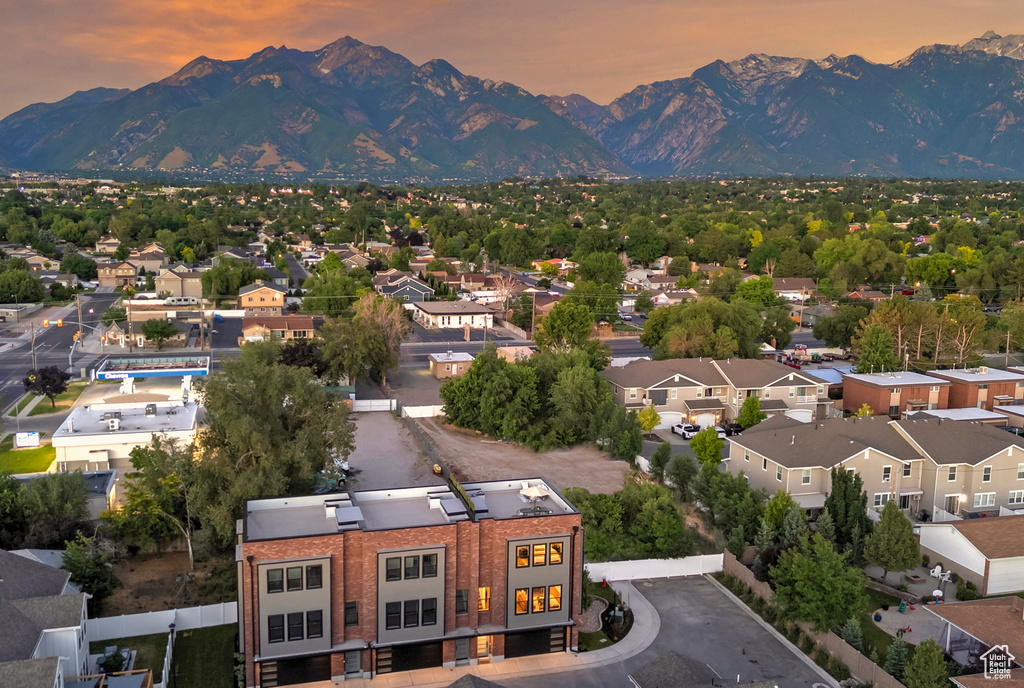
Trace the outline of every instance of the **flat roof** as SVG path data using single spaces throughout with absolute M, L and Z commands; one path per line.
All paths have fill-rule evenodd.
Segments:
M 111 380 L 132 378 L 163 377 L 204 376 L 209 374 L 211 356 L 166 356 L 157 357 L 110 358 L 104 361 L 95 373 L 98 380 Z
M 430 302 L 416 302 L 411 305 L 426 313 L 442 315 L 451 314 L 493 314 L 494 310 L 484 305 L 466 301 L 434 301 Z
M 462 352 L 448 352 L 446 353 L 433 353 L 429 354 L 429 358 L 439 363 L 454 362 L 470 362 L 474 360 L 474 358 L 471 354 Z
M 499 520 L 573 514 L 579 512 L 542 477 L 512 480 L 462 483 L 463 496 L 458 495 L 452 484 L 416 487 L 331 493 L 327 494 L 248 501 L 245 525 L 245 542 L 331 534 L 350 530 L 376 531 L 440 525 L 489 518 Z M 467 498 L 474 508 L 467 508 Z
M 931 371 L 930 375 L 956 381 L 971 383 L 1006 382 L 1024 382 L 1024 374 L 1010 370 L 1003 370 L 985 367 L 980 368 L 953 370 L 937 370 Z
M 949 381 L 927 375 L 906 371 L 899 371 L 895 372 L 873 373 L 868 374 L 852 373 L 844 375 L 845 379 L 853 380 L 880 387 L 913 386 L 930 386 L 934 385 L 947 386 L 951 384 Z
M 1024 406 L 1012 405 L 1002 405 L 993 407 L 993 411 L 1005 415 L 1011 415 L 1024 417 Z
M 930 416 L 930 417 L 962 421 L 978 421 L 982 422 L 1001 421 L 1007 420 L 1004 414 L 977 408 L 957 408 L 955 409 L 943 409 L 915 411 L 906 413 L 908 418 Z
M 195 402 L 166 401 L 137 404 L 92 404 L 74 408 L 53 435 L 54 446 L 67 446 L 67 442 L 74 438 L 96 435 L 115 436 L 128 433 L 159 433 L 190 431 L 196 427 L 199 404 Z M 118 429 L 111 430 L 111 421 L 114 417 L 118 419 Z

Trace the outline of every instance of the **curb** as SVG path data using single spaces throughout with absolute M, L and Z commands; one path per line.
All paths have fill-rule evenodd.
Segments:
M 835 688 L 841 688 L 839 683 L 826 671 L 816 664 L 813 660 L 781 634 L 778 630 L 764 620 L 710 574 L 705 574 L 704 577 L 739 607 L 756 622 L 796 655 L 809 667 L 815 671 L 826 685 Z

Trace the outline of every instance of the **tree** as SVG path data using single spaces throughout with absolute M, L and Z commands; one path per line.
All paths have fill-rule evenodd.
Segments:
M 670 483 L 682 501 L 689 501 L 690 489 L 691 482 L 698 472 L 697 464 L 693 457 L 681 454 L 674 457 L 667 466 L 665 476 L 666 482 Z
M 760 400 L 757 396 L 751 395 L 746 398 L 742 404 L 739 416 L 738 421 L 744 430 L 748 429 L 759 423 L 767 418 L 767 414 L 761 411 Z
M 859 338 L 854 344 L 855 350 L 859 358 L 856 369 L 856 373 L 877 373 L 900 370 L 900 358 L 896 351 L 894 338 L 891 332 L 879 325 L 869 324 L 863 330 Z
M 782 534 L 784 520 L 790 511 L 794 506 L 798 506 L 792 496 L 786 491 L 780 488 L 772 496 L 765 505 L 763 516 L 763 522 L 768 524 L 772 528 L 773 534 L 773 539 L 777 542 Z
M 386 385 L 387 375 L 398 366 L 398 361 L 401 354 L 401 343 L 411 330 L 411 324 L 400 303 L 371 293 L 366 293 L 361 296 L 353 307 L 356 326 L 372 328 L 378 333 L 382 347 L 373 347 L 368 358 L 371 367 L 380 374 L 382 385 Z
M 834 543 L 835 537 L 835 528 L 833 519 L 830 513 L 826 507 L 820 514 L 816 522 L 817 532 L 830 542 Z
M 0 273 L 0 302 L 7 303 L 19 302 L 24 303 L 40 302 L 45 297 L 45 290 L 41 281 L 27 270 L 9 269 Z
M 702 466 L 709 467 L 717 467 L 722 459 L 721 453 L 724 447 L 724 442 L 718 437 L 717 430 L 713 427 L 708 427 L 695 435 L 690 441 L 690 448 Z
M 126 243 L 122 242 L 118 246 L 113 255 L 114 259 L 117 261 L 123 261 L 127 260 L 130 255 L 130 249 Z
M 780 349 L 787 347 L 792 339 L 792 333 L 798 324 L 790 316 L 790 307 L 786 305 L 772 306 L 765 311 L 761 334 L 761 338 L 764 342 L 771 343 L 775 348 Z
M 88 537 L 80 533 L 74 541 L 68 542 L 62 558 L 62 568 L 69 572 L 71 581 L 80 585 L 83 591 L 91 595 L 87 603 L 90 616 L 98 616 L 102 612 L 104 603 L 121 584 L 114 572 L 108 555 L 100 549 L 95 537 Z
M 654 305 L 651 292 L 648 290 L 642 290 L 640 294 L 636 297 L 634 305 L 634 311 L 638 313 L 648 313 L 653 309 Z
M 870 522 L 866 514 L 867 504 L 867 496 L 863 489 L 863 478 L 858 474 L 849 472 L 842 466 L 834 466 L 831 470 L 831 490 L 826 499 L 824 506 L 829 512 L 834 523 L 835 538 L 833 542 L 840 550 L 851 547 L 855 539 L 855 532 L 862 535 L 870 529 Z
M 886 660 L 882 668 L 887 673 L 899 681 L 904 680 L 907 667 L 909 652 L 909 644 L 901 637 L 896 637 L 889 646 Z
M 593 323 L 590 309 L 586 305 L 567 299 L 562 299 L 553 306 L 551 310 L 538 324 L 534 339 L 542 351 L 567 351 L 573 348 L 582 346 L 590 339 Z
M 653 401 L 650 405 L 638 413 L 638 419 L 644 432 L 651 432 L 661 421 L 660 415 L 655 411 Z
M 141 332 L 147 339 L 156 343 L 158 350 L 162 350 L 165 341 L 170 338 L 176 335 L 177 331 L 173 323 L 165 319 L 155 318 L 145 321 L 141 326 Z
M 112 306 L 105 309 L 100 320 L 105 327 L 110 327 L 115 322 L 123 322 L 127 320 L 127 312 L 125 308 L 121 308 Z
M 19 548 L 28 530 L 28 520 L 26 512 L 26 492 L 22 483 L 16 480 L 8 473 L 0 473 L 0 549 L 10 550 Z
M 659 481 L 663 481 L 665 477 L 665 471 L 671 459 L 671 444 L 668 442 L 663 442 L 657 448 L 651 458 L 650 463 L 652 477 Z
M 865 401 L 861 406 L 853 415 L 855 417 L 869 417 L 875 415 L 873 410 Z
M 812 623 L 817 632 L 825 632 L 843 623 L 852 616 L 858 617 L 866 605 L 864 590 L 863 573 L 847 564 L 847 556 L 836 551 L 829 542 L 818 534 L 814 534 L 809 538 L 804 538 L 799 546 L 783 552 L 772 572 L 775 583 L 776 600 L 792 618 Z
M 749 279 L 739 284 L 736 289 L 733 299 L 739 299 L 744 300 L 754 305 L 760 310 L 766 308 L 775 302 L 777 298 L 774 289 L 773 279 L 766 275 L 762 275 L 755 279 Z
M 24 389 L 35 394 L 49 398 L 51 402 L 51 407 L 55 409 L 55 397 L 66 391 L 71 375 L 65 371 L 55 366 L 50 366 L 36 370 L 30 370 L 23 382 Z
M 31 548 L 58 549 L 63 547 L 65 541 L 73 539 L 80 529 L 86 528 L 89 516 L 87 507 L 89 496 L 88 488 L 79 471 L 71 473 L 55 473 L 31 480 L 26 491 L 24 506 L 29 528 L 24 545 Z
M 780 548 L 787 549 L 797 546 L 803 538 L 807 536 L 809 531 L 807 521 L 806 511 L 797 504 L 794 504 L 785 515 L 781 531 L 780 540 Z
M 888 571 L 903 571 L 917 566 L 921 560 L 920 548 L 913 534 L 913 526 L 899 508 L 896 501 L 891 499 L 886 504 L 882 511 L 880 519 L 865 542 L 864 553 L 868 561 L 883 568 L 882 582 L 885 583 Z
M 843 640 L 859 651 L 863 651 L 863 634 L 859 619 L 856 617 L 851 617 L 841 628 L 840 634 Z
M 949 683 L 947 667 L 941 648 L 934 639 L 929 638 L 918 645 L 906 667 L 902 681 L 907 688 L 948 688 Z
M 843 304 L 835 308 L 832 316 L 821 318 L 814 323 L 813 330 L 813 336 L 817 339 L 824 340 L 829 347 L 851 348 L 853 339 L 862 320 L 868 316 L 871 311 L 867 306 L 848 304 Z
M 282 364 L 298 367 L 305 367 L 313 370 L 315 374 L 319 375 L 322 369 L 320 362 L 317 356 L 317 349 L 313 342 L 309 340 L 299 340 L 293 339 L 284 344 L 281 350 L 281 360 Z
M 609 251 L 592 253 L 582 258 L 579 263 L 578 274 L 581 281 L 593 282 L 599 284 L 609 284 L 617 287 L 622 281 L 625 274 L 625 266 L 617 254 Z
M 62 257 L 61 266 L 61 271 L 66 274 L 74 274 L 81 280 L 86 281 L 95 279 L 98 273 L 96 262 L 77 253 L 77 250 L 69 250 L 66 248 Z

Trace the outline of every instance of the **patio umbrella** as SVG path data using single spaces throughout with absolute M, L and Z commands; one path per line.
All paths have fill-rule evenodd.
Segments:
M 539 486 L 531 486 L 520 491 L 520 494 L 526 497 L 531 501 L 535 501 L 547 497 L 549 493 Z

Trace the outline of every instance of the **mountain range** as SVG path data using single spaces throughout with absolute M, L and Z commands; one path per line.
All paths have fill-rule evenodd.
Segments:
M 96 89 L 77 93 L 56 103 L 31 105 L 0 121 L 0 164 L 11 168 L 58 170 L 153 170 L 400 181 L 481 180 L 515 176 L 687 176 L 848 175 L 1024 178 L 1024 35 L 1002 36 L 989 32 L 962 45 L 929 45 L 892 64 L 876 64 L 854 55 L 816 60 L 754 54 L 732 62 L 714 61 L 684 78 L 638 86 L 603 107 L 579 95 L 536 96 L 517 86 L 466 75 L 441 59 L 418 65 L 393 52 L 346 37 L 313 52 L 269 47 L 243 60 L 222 61 L 200 56 L 167 78 L 136 90 Z

